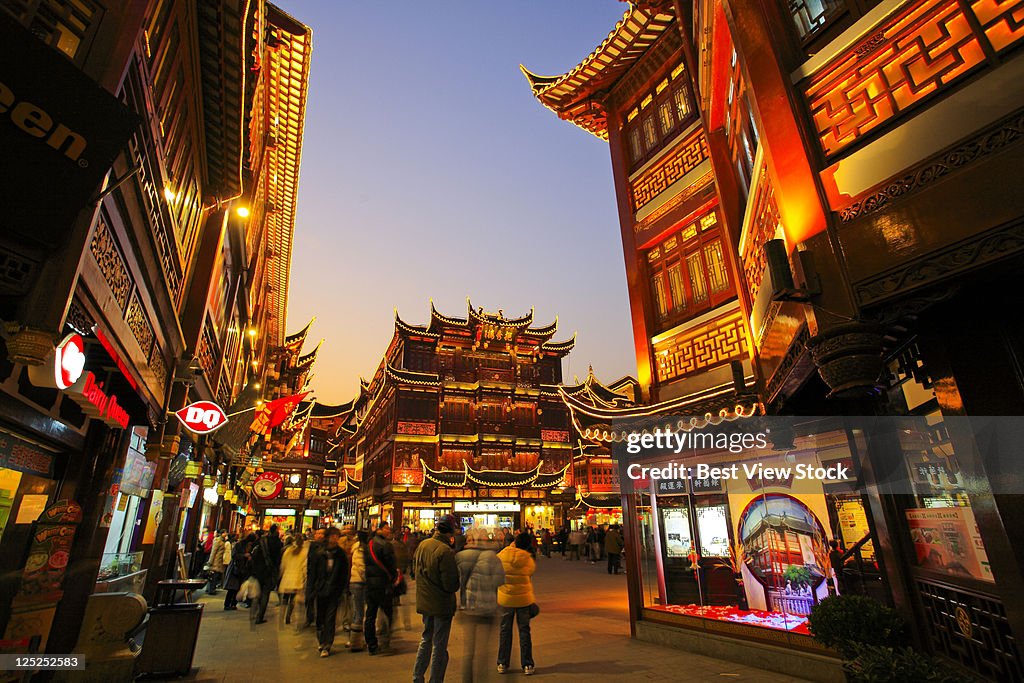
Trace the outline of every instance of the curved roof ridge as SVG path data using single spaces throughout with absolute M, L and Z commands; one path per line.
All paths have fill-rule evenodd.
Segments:
M 431 323 L 435 320 L 445 324 L 459 326 L 468 326 L 468 319 L 461 319 L 449 317 L 442 314 L 438 311 L 434 305 L 433 299 L 431 297 L 430 301 Z
M 316 320 L 316 316 L 313 316 L 307 324 L 299 331 L 291 335 L 287 335 L 285 338 L 285 344 L 291 344 L 300 339 L 304 339 L 308 333 L 309 330 Z
M 528 327 L 533 321 L 535 308 L 531 307 L 530 312 L 526 315 L 515 318 L 506 318 L 502 309 L 499 309 L 497 315 L 484 311 L 482 307 L 478 310 L 474 310 L 470 298 L 467 296 L 467 302 L 469 318 L 490 324 L 493 324 L 506 327 Z
M 628 20 L 633 16 L 634 12 L 642 11 L 630 3 L 622 17 L 615 25 L 604 40 L 585 58 L 575 67 L 559 76 L 545 77 L 539 77 L 521 66 L 523 72 L 529 80 L 531 75 L 537 78 L 548 81 L 541 89 L 533 88 L 538 95 L 554 86 L 566 80 L 576 73 L 584 68 L 600 56 L 617 36 Z M 533 81 L 530 86 L 533 87 Z
M 397 305 L 394 310 L 395 312 L 395 325 L 396 331 L 403 331 L 407 333 L 434 336 L 439 336 L 438 333 L 430 332 L 428 326 L 424 325 L 414 325 L 406 322 L 400 317 Z
M 414 384 L 434 386 L 440 384 L 440 376 L 436 373 L 427 373 L 407 370 L 396 368 L 386 361 L 385 364 L 385 370 L 386 374 L 394 379 L 407 382 Z

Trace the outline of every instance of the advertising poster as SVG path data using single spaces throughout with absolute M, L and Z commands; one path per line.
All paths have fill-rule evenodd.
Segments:
M 905 513 L 915 552 L 917 565 L 922 568 L 947 574 L 968 577 L 988 581 L 994 581 L 989 563 L 971 509 L 964 507 L 907 509 Z
M 669 508 L 662 511 L 662 523 L 666 540 L 666 556 L 671 557 L 687 557 L 691 550 L 692 541 L 688 516 L 688 511 L 684 508 Z
M 701 545 L 700 554 L 704 557 L 729 557 L 729 535 L 727 514 L 724 504 L 715 506 L 698 507 L 696 511 L 698 531 Z
M 836 509 L 843 547 L 850 548 L 870 533 L 870 530 L 863 504 L 858 499 L 839 502 Z M 873 542 L 869 540 L 861 548 L 861 553 L 864 558 L 870 561 L 875 561 Z
M 163 504 L 164 492 L 159 489 L 152 490 L 150 505 L 144 530 L 142 544 L 151 544 L 155 542 L 157 530 L 163 517 Z
M 770 596 L 775 580 L 768 568 L 778 561 L 782 573 L 788 565 L 804 565 L 816 576 L 822 569 L 814 567 L 812 538 L 823 534 L 822 541 L 827 545 L 828 537 L 820 520 L 828 520 L 828 508 L 823 485 L 819 480 L 802 480 L 799 487 L 793 487 L 781 481 L 777 486 L 755 486 L 752 480 L 741 478 L 727 482 L 729 505 L 734 531 L 743 543 L 747 561 L 742 569 L 746 594 L 751 609 L 774 610 Z M 807 528 L 796 534 L 796 544 L 793 548 L 774 541 L 768 543 L 769 536 L 756 533 L 759 529 L 755 519 L 766 515 L 772 518 L 783 517 L 801 521 Z M 793 467 L 797 464 L 817 465 L 815 455 L 794 454 L 795 461 L 787 461 L 783 456 L 764 458 L 760 461 L 766 467 Z M 815 581 L 814 591 L 820 600 L 827 596 L 827 584 L 823 581 Z M 770 559 L 757 544 L 765 544 L 781 557 Z M 744 539 L 744 512 L 749 509 L 750 522 Z M 800 535 L 808 535 L 807 541 L 800 540 Z
M 59 591 L 68 565 L 72 543 L 82 512 L 77 504 L 67 501 L 59 501 L 47 509 L 39 516 L 39 520 L 33 531 L 31 546 L 23 569 L 22 582 L 15 602 L 29 601 L 49 596 Z

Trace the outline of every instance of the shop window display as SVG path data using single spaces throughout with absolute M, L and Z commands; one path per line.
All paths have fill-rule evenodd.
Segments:
M 859 473 L 845 427 L 827 420 L 821 424 L 804 424 L 790 448 L 749 449 L 739 454 L 708 452 L 683 456 L 668 453 L 661 459 L 643 464 L 660 468 L 671 463 L 705 463 L 728 469 L 736 466 L 734 475 L 719 478 L 641 479 L 631 480 L 640 534 L 640 574 L 645 607 L 654 611 L 808 635 L 807 616 L 815 605 L 838 590 L 829 555 L 829 542 L 836 538 L 843 552 L 859 543 L 858 569 L 879 578 L 871 543 L 871 520 L 853 483 Z M 851 482 L 838 483 L 825 480 L 750 476 L 743 466 L 796 470 L 797 466 L 821 468 L 841 462 L 850 467 Z

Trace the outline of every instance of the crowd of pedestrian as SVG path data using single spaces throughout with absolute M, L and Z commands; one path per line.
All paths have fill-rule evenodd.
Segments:
M 535 673 L 530 623 L 540 612 L 532 586 L 538 553 L 549 559 L 557 552 L 565 559 L 585 559 L 593 564 L 607 559 L 608 573 L 620 573 L 624 541 L 619 525 L 536 530 L 528 524 L 515 531 L 505 527 L 492 531 L 475 526 L 464 531 L 452 515 L 441 517 L 430 535 L 404 527 L 397 534 L 386 521 L 371 531 L 356 530 L 353 524 L 302 533 L 292 529 L 283 536 L 276 525 L 239 537 L 224 530 L 206 530 L 196 550 L 208 581 L 207 592 L 213 596 L 221 586 L 225 589 L 224 610 L 231 611 L 244 604 L 254 626 L 265 623 L 271 593 L 278 593 L 281 623 L 301 629 L 315 626 L 319 657 L 330 657 L 340 625 L 348 650 L 376 655 L 389 653 L 396 622 L 412 629 L 408 605 L 402 603 L 410 581 L 415 581 L 415 604 L 423 625 L 413 669 L 413 682 L 444 681 L 449 659 L 449 641 L 456 614 L 463 626 L 463 681 L 483 680 L 495 664 L 498 674 L 510 671 L 514 638 L 519 640 L 519 662 L 525 675 Z

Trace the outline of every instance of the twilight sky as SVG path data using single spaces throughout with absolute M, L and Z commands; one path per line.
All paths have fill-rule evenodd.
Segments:
M 279 0 L 280 6 L 313 28 L 313 49 L 289 300 L 289 333 L 316 317 L 306 348 L 325 338 L 314 369 L 316 397 L 325 404 L 352 399 L 360 376 L 371 378 L 393 333 L 394 307 L 408 323 L 426 323 L 431 296 L 440 312 L 464 318 L 468 295 L 475 306 L 517 317 L 535 307 L 536 324 L 546 324 L 559 315 L 558 341 L 578 332 L 577 343 L 566 364 L 566 380 L 585 375 L 589 362 L 604 382 L 635 372 L 623 262 L 607 144 L 557 117 L 534 100 L 518 64 L 544 75 L 564 73 L 591 52 L 607 35 L 627 6 L 615 0 L 324 2 L 320 0 Z

